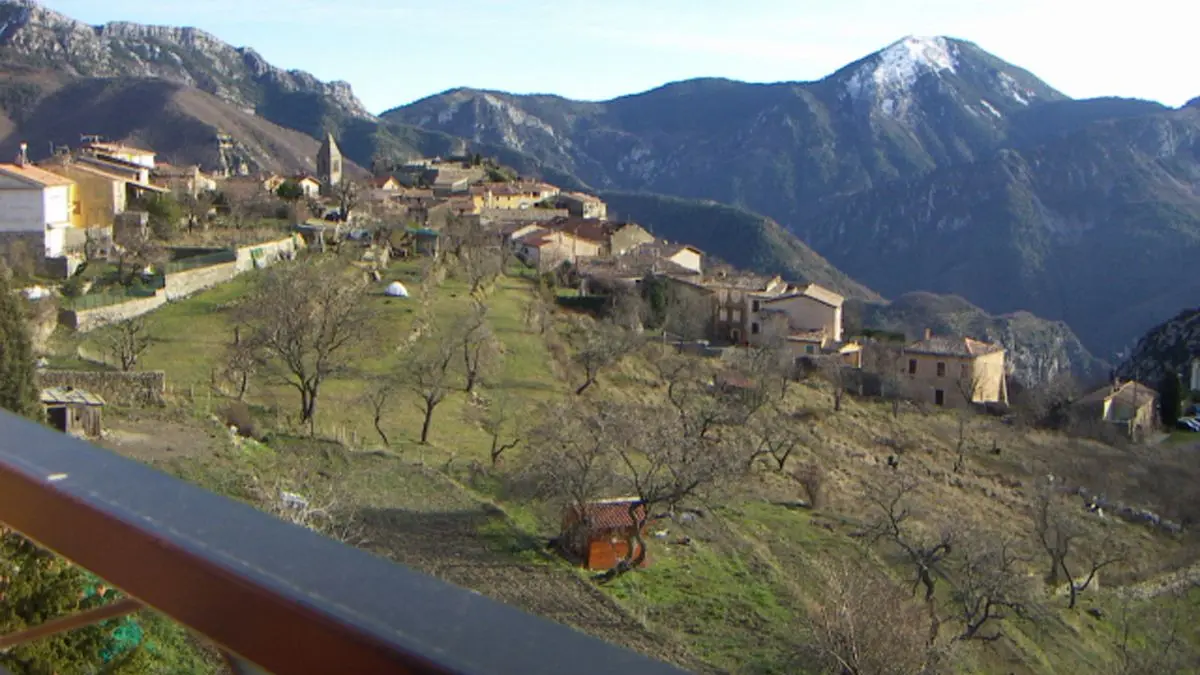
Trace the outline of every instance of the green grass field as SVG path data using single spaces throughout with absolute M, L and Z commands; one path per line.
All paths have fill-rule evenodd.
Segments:
M 166 468 L 214 490 L 245 498 L 246 477 L 256 475 L 316 494 L 338 493 L 343 505 L 359 511 L 372 550 L 590 632 L 701 671 L 768 674 L 812 672 L 802 658 L 804 616 L 823 598 L 822 564 L 841 560 L 866 561 L 903 584 L 909 571 L 853 534 L 870 515 L 862 495 L 886 478 L 884 437 L 905 445 L 904 466 L 923 478 L 913 506 L 916 519 L 931 526 L 985 523 L 996 534 L 1030 541 L 1029 493 L 1022 486 L 1068 453 L 1091 459 L 1110 451 L 1089 442 L 1072 444 L 1040 431 L 1019 435 L 988 419 L 972 423 L 978 448 L 990 447 L 992 437 L 1001 438 L 1005 453 L 996 457 L 974 450 L 963 473 L 952 472 L 955 416 L 907 411 L 895 419 L 883 403 L 848 398 L 841 413 L 832 413 L 828 387 L 816 381 L 793 386 L 786 404 L 797 410 L 817 411 L 813 429 L 821 445 L 801 449 L 795 461 L 818 461 L 828 469 L 829 504 L 820 512 L 780 506 L 804 495 L 794 480 L 766 470 L 745 485 L 729 486 L 703 518 L 654 524 L 666 537 L 650 539 L 652 566 L 618 579 L 597 596 L 585 574 L 542 552 L 539 543 L 555 533 L 557 513 L 547 505 L 508 498 L 502 469 L 480 475 L 464 469 L 471 461 L 487 464 L 488 436 L 463 418 L 468 396 L 456 391 L 437 409 L 429 446 L 418 445 L 421 418 L 416 396 L 408 392 L 391 402 L 383 423 L 392 442 L 384 453 L 362 398 L 370 379 L 397 367 L 416 315 L 417 299 L 389 299 L 379 291 L 394 279 L 418 293 L 419 262 L 395 263 L 367 299 L 379 319 L 371 343 L 355 361 L 355 374 L 326 383 L 318 407 L 318 440 L 301 438 L 287 417 L 295 417 L 299 398 L 288 388 L 255 383 L 248 398 L 272 438 L 267 445 L 230 446 L 209 457 L 170 462 Z M 956 672 L 1043 674 L 1104 671 L 1113 661 L 1114 626 L 1084 613 L 1095 606 L 1112 616 L 1115 598 L 1105 590 L 1088 594 L 1077 610 L 1067 611 L 1061 599 L 1048 599 L 1038 622 L 1005 622 L 1005 638 L 995 642 L 962 644 L 955 652 Z M 156 338 L 140 367 L 167 371 L 175 407 L 200 426 L 224 404 L 211 385 L 232 335 L 231 306 L 256 283 L 253 273 L 231 283 L 165 307 L 149 317 Z M 490 324 L 503 346 L 502 368 L 481 387 L 482 397 L 512 396 L 531 416 L 540 402 L 571 394 L 579 374 L 564 371 L 559 337 L 539 335 L 523 319 L 533 282 L 523 275 L 500 278 L 488 299 Z M 603 376 L 593 395 L 639 399 L 656 396 L 648 362 L 634 358 Z M 1137 547 L 1138 562 L 1180 555 L 1181 543 L 1119 524 L 1117 534 Z M 469 309 L 466 285 L 450 277 L 438 289 L 434 305 L 440 320 L 452 320 Z M 86 352 L 101 349 L 102 333 L 81 340 Z M 448 567 L 447 557 L 480 561 L 478 567 Z M 61 363 L 70 363 L 76 342 L 67 339 Z M 604 607 L 605 621 L 589 619 L 588 607 Z M 508 566 L 508 575 L 492 576 L 496 565 Z

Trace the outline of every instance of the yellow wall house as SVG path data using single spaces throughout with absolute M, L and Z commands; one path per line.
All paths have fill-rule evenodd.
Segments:
M 73 224 L 79 227 L 108 227 L 113 225 L 116 216 L 127 211 L 127 182 L 124 177 L 104 171 L 92 165 L 72 162 L 68 159 L 48 161 L 43 166 L 46 170 L 74 181 L 76 185 L 77 209 L 78 217 L 73 219 Z
M 905 348 L 901 366 L 912 386 L 909 392 L 920 400 L 938 405 L 961 407 L 969 403 L 1008 403 L 1006 376 L 1006 350 L 1000 345 L 979 341 L 968 337 L 962 338 L 933 336 L 928 329 L 924 339 L 910 344 Z

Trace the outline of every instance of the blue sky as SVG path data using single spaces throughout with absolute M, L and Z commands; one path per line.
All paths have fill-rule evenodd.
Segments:
M 566 0 L 43 0 L 44 5 L 91 24 L 119 20 L 200 27 L 235 45 L 253 47 L 277 67 L 305 69 L 323 79 L 348 80 L 367 107 L 377 112 L 458 86 L 556 94 L 594 101 L 649 89 L 667 82 L 704 75 L 760 82 L 817 79 L 906 35 L 944 35 L 971 40 L 998 56 L 1030 70 L 1072 97 L 1115 95 L 1146 98 L 1177 106 L 1200 94 L 1192 41 L 1200 6 L 1185 0 L 954 0 Z

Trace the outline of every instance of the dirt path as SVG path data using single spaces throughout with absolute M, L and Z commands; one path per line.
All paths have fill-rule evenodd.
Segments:
M 98 444 L 130 458 L 149 463 L 179 458 L 192 458 L 214 452 L 220 441 L 215 432 L 204 428 L 200 423 L 188 423 L 149 418 L 126 419 L 109 416 L 104 422 L 105 434 Z

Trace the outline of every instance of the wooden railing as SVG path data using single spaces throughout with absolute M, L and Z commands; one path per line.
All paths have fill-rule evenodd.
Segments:
M 128 598 L 79 615 L 65 617 L 16 635 L 0 636 L 0 645 L 9 646 L 149 607 L 206 638 L 226 654 L 234 673 L 293 673 L 571 675 L 681 673 L 677 669 L 329 539 L 87 443 L 0 411 L 0 522 L 112 584 Z

